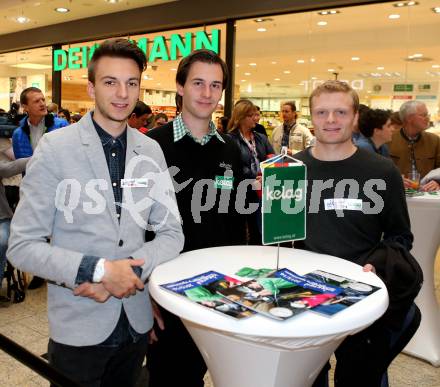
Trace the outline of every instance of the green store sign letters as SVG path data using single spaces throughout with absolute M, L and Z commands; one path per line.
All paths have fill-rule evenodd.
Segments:
M 135 41 L 139 48 L 145 53 L 150 64 L 158 60 L 167 61 L 172 61 L 187 56 L 194 50 L 203 48 L 211 50 L 218 54 L 220 49 L 220 29 L 212 29 L 210 37 L 206 31 L 188 32 L 183 35 L 177 34 L 172 34 L 169 39 L 163 36 L 157 36 L 150 40 L 145 37 Z M 61 71 L 67 69 L 77 69 L 86 68 L 95 50 L 100 45 L 96 44 L 92 46 L 72 47 L 67 50 L 59 49 L 54 51 L 53 60 L 53 67 L 54 71 Z

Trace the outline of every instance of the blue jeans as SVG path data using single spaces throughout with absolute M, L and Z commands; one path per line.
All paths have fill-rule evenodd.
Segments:
M 6 253 L 8 245 L 9 234 L 10 230 L 10 219 L 1 219 L 0 222 L 0 288 L 1 290 L 6 262 Z

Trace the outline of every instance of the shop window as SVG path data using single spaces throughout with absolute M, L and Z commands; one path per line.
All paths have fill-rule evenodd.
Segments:
M 421 0 L 397 7 L 391 2 L 327 10 L 323 12 L 316 11 L 243 20 L 236 23 L 237 30 L 235 88 L 235 99 L 248 98 L 255 102 L 263 111 L 262 122 L 269 130 L 280 123 L 280 102 L 294 99 L 300 115 L 300 120 L 311 126 L 307 99 L 314 87 L 326 79 L 346 80 L 358 91 L 362 103 L 374 108 L 398 110 L 401 104 L 409 99 L 419 99 L 426 103 L 434 122 L 438 120 L 440 65 L 440 44 L 437 38 L 440 32 L 440 14 L 433 10 L 439 4 L 432 0 Z
M 9 111 L 12 103 L 19 101 L 21 91 L 27 87 L 35 86 L 42 90 L 45 95 L 48 102 L 51 102 L 51 92 L 52 66 L 51 62 L 52 52 L 52 47 L 45 47 L 36 49 L 24 50 L 10 53 L 0 54 L 0 108 L 5 111 Z

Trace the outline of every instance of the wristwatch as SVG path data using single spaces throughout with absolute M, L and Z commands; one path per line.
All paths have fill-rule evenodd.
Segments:
M 105 260 L 104 258 L 100 258 L 97 263 L 93 274 L 93 282 L 96 283 L 100 283 L 102 280 L 105 274 L 105 268 L 104 263 L 105 265 Z

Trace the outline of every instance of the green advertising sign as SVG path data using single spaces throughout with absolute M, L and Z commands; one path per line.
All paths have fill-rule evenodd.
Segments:
M 146 37 L 142 38 L 135 42 L 142 51 L 146 54 L 148 63 L 150 64 L 158 60 L 167 61 L 177 60 L 181 57 L 186 57 L 194 50 L 203 48 L 211 50 L 218 54 L 220 51 L 220 29 L 213 29 L 209 36 L 208 32 L 204 31 L 189 32 L 183 35 L 177 34 L 172 34 L 169 39 L 163 36 L 157 36 L 150 40 Z M 76 69 L 86 68 L 95 50 L 100 45 L 96 44 L 92 46 L 72 47 L 67 50 L 59 49 L 54 51 L 53 56 L 53 67 L 54 71 L 61 71 L 67 69 L 75 70 Z
M 394 92 L 412 92 L 414 87 L 413 88 L 413 84 L 394 84 L 394 89 L 393 87 Z
M 297 163 L 288 163 L 288 165 L 279 167 L 274 164 L 268 165 L 262 169 L 263 192 L 262 201 L 262 230 L 263 244 L 265 245 L 305 239 L 306 235 L 306 169 L 305 165 Z

